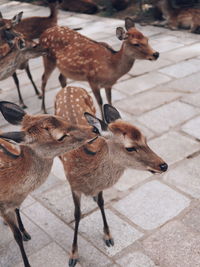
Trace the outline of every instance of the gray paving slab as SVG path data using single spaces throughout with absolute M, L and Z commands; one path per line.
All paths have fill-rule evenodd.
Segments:
M 182 130 L 188 134 L 195 137 L 195 138 L 200 139 L 200 118 L 199 116 L 189 121 L 185 124 L 182 126 Z

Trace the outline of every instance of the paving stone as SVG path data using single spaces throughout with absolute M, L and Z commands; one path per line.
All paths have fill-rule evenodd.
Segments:
M 53 174 L 61 180 L 64 181 L 66 181 L 66 178 L 62 162 L 61 161 L 57 156 L 55 159 L 54 157 L 53 165 L 51 171 Z
M 30 221 L 27 217 L 23 216 L 23 212 L 22 215 L 22 219 L 25 227 L 30 234 L 32 238 L 29 242 L 24 242 L 25 250 L 28 256 L 38 251 L 45 246 L 51 241 L 48 235 L 37 226 Z M 5 244 L 3 243 L 2 245 L 2 238 L 0 241 L 0 263 L 5 267 L 11 267 L 15 266 L 14 263 L 16 264 L 21 261 L 21 256 L 19 248 L 17 244 L 14 240 L 14 237 L 11 238 L 10 232 L 11 232 L 10 228 L 6 226 L 4 228 L 4 234 L 6 230 L 8 236 L 7 241 L 10 241 L 9 242 Z M 6 241 L 5 238 L 4 241 Z
M 181 95 L 175 92 L 162 92 L 154 90 L 151 91 L 145 92 L 137 95 L 131 96 L 130 97 L 120 101 L 121 102 L 116 103 L 116 107 L 118 107 L 133 114 L 134 115 L 139 115 L 147 111 L 152 109 L 169 102 L 176 99 Z
M 179 48 L 184 47 L 182 46 L 184 45 L 179 42 L 175 42 L 167 41 L 163 42 L 159 41 L 160 42 L 152 40 L 151 42 L 152 44 L 153 49 L 161 53 L 165 52 Z
M 189 231 L 189 229 L 179 222 L 175 221 L 169 223 L 160 229 L 155 233 L 143 241 L 143 246 L 147 254 L 153 259 L 155 263 L 163 267 L 197 267 L 199 266 L 200 258 L 200 244 L 199 240 L 200 236 L 195 233 Z
M 174 169 L 173 169 L 164 176 L 164 180 L 169 183 L 174 185 L 183 191 L 187 193 L 196 198 L 200 198 L 200 178 L 199 174 L 200 172 L 200 168 L 199 164 L 200 156 L 187 160 L 182 164 Z
M 121 176 L 120 180 L 113 186 L 120 191 L 125 191 L 132 187 L 133 186 L 138 184 L 150 177 L 152 174 L 148 173 L 150 172 L 139 171 L 131 169 L 126 169 L 122 177 Z
M 24 201 L 21 206 L 21 210 L 22 209 L 28 206 L 33 204 L 35 201 L 35 199 L 29 195 L 28 195 Z
M 117 202 L 114 206 L 117 210 L 126 216 L 132 221 L 144 229 L 149 230 L 154 229 L 160 226 L 169 220 L 176 216 L 185 208 L 190 204 L 190 200 L 182 195 L 173 190 L 169 187 L 157 181 L 153 181 L 145 184 L 136 190 L 131 193 L 123 199 Z M 131 202 L 134 205 L 130 205 Z
M 187 95 L 182 97 L 182 101 L 193 105 L 199 107 L 200 107 L 200 93 L 192 93 L 194 94 Z
M 142 60 L 136 60 L 136 61 L 133 67 L 130 71 L 129 74 L 136 76 L 139 75 L 146 73 L 148 73 L 159 69 L 165 66 L 172 64 L 171 61 L 165 59 L 159 58 L 158 60 L 154 61 L 149 61 L 145 60 L 145 62 Z
M 187 35 L 183 34 L 178 34 L 183 32 L 176 32 L 176 33 L 175 37 L 171 31 L 170 34 L 165 34 L 153 36 L 152 35 L 151 39 L 155 40 L 161 43 L 164 42 L 169 41 L 179 43 L 186 45 L 191 44 L 195 42 L 197 42 L 198 41 L 194 38 L 194 34 L 189 37 L 191 38 L 188 38 L 188 33 Z
M 140 238 L 143 234 L 137 230 L 121 219 L 112 212 L 110 210 L 106 209 L 105 211 L 108 222 L 110 226 L 111 232 L 114 239 L 115 243 L 114 247 L 109 248 L 105 245 L 103 239 L 102 241 L 103 235 L 103 223 L 100 212 L 99 210 L 93 213 L 86 217 L 81 221 L 80 228 L 80 232 L 84 235 L 96 246 L 101 250 L 108 255 L 112 256 L 119 252 L 126 247 L 133 243 Z
M 141 31 L 142 31 L 143 35 L 148 36 L 148 37 L 151 36 L 164 33 L 167 32 L 168 32 L 168 30 L 160 27 L 147 26 L 142 26 L 138 24 L 136 24 L 136 28 Z
M 167 86 L 181 92 L 186 93 L 194 93 L 199 92 L 200 86 L 198 82 L 199 73 L 196 73 L 189 76 L 176 80 L 173 81 L 168 83 Z
M 138 118 L 138 121 L 142 123 L 155 132 L 159 134 L 163 132 L 167 131 L 171 128 L 181 123 L 182 123 L 195 115 L 199 113 L 200 110 L 189 105 L 178 101 L 174 101 L 174 102 L 164 105 L 163 106 L 148 112 L 142 115 Z
M 162 136 L 154 139 L 149 142 L 149 146 L 161 157 L 166 161 L 169 165 L 181 160 L 199 150 L 200 148 L 200 147 L 199 143 L 195 141 L 176 132 L 169 132 Z
M 157 265 L 155 265 L 153 261 L 147 256 L 141 252 L 138 251 L 136 252 L 129 253 L 122 258 L 118 260 L 117 261 L 118 264 L 120 264 L 120 266 L 125 267 L 123 266 L 130 267 L 160 267 Z
M 200 45 L 198 42 L 197 44 L 193 44 L 188 46 L 180 47 L 179 48 L 169 52 L 163 53 L 162 57 L 166 59 L 171 60 L 175 62 L 183 61 L 184 60 L 198 56 L 199 56 L 199 53 Z
M 142 92 L 149 89 L 154 87 L 158 85 L 169 81 L 170 79 L 171 78 L 167 76 L 159 73 L 153 72 L 154 73 L 150 73 L 142 75 L 138 77 L 134 78 L 118 83 L 114 85 L 114 88 L 128 95 L 133 95 L 137 93 Z
M 73 238 L 73 230 L 63 222 L 60 220 L 53 214 L 41 205 L 38 203 L 35 205 L 33 205 L 25 209 L 24 211 L 28 217 L 37 224 L 58 244 L 66 251 L 69 253 L 71 250 L 71 246 Z M 78 239 L 79 247 L 79 254 L 80 258 L 81 266 L 104 266 L 110 262 L 110 260 L 98 250 L 88 242 L 79 235 Z M 66 254 L 68 260 L 68 254 Z
M 197 117 L 189 121 L 185 124 L 182 126 L 182 130 L 188 134 L 195 137 L 195 138 L 200 139 L 200 116 Z
M 56 244 L 57 243 L 52 242 L 50 244 L 31 256 L 30 258 L 29 256 L 29 260 L 32 267 L 36 267 L 40 266 L 47 267 L 58 267 L 67 266 L 68 259 L 65 251 Z M 15 267 L 22 267 L 24 266 L 22 262 L 21 264 L 19 264 Z
M 200 234 L 200 207 L 199 205 L 197 206 L 190 211 L 190 212 L 186 214 L 182 220 L 182 221 L 186 226 L 190 227 L 196 231 L 198 231 Z
M 184 77 L 193 73 L 200 71 L 200 60 L 194 59 L 192 59 L 187 61 L 178 63 L 171 66 L 160 69 L 159 72 L 163 73 L 164 74 L 169 75 L 173 77 L 178 78 Z

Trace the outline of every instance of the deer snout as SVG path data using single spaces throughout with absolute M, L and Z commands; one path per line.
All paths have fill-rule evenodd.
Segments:
M 168 165 L 165 163 L 163 163 L 159 165 L 160 169 L 162 172 L 166 172 L 168 168 Z
M 155 60 L 157 60 L 159 56 L 159 52 L 155 52 L 154 54 L 153 52 L 153 58 L 154 56 Z

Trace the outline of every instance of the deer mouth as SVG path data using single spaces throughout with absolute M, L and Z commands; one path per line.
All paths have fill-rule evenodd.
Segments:
M 153 174 L 159 174 L 163 172 L 160 170 L 155 169 L 150 167 L 148 167 L 147 170 Z

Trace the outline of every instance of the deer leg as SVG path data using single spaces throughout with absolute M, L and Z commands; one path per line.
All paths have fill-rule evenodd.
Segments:
M 44 113 L 47 113 L 45 103 L 45 90 L 46 84 L 51 74 L 55 68 L 56 67 L 56 63 L 55 59 L 49 58 L 48 56 L 44 56 L 43 58 L 44 64 L 44 72 L 42 76 L 42 111 L 43 109 Z
M 27 62 L 27 65 L 25 69 L 28 77 L 30 80 L 34 88 L 36 95 L 40 96 L 38 97 L 41 98 L 41 95 L 35 84 L 33 80 L 32 75 L 30 71 L 29 65 Z
M 24 104 L 20 89 L 19 85 L 19 81 L 16 73 L 15 71 L 12 76 L 14 80 L 15 84 L 17 88 L 19 100 L 19 102 L 22 108 L 24 108 L 24 109 L 28 107 Z
M 31 240 L 31 236 L 29 234 L 25 229 L 23 224 L 22 221 L 20 213 L 20 211 L 17 207 L 17 209 L 15 209 L 15 211 L 18 223 L 19 229 L 21 231 L 23 239 L 23 241 L 27 241 Z
M 103 193 L 102 190 L 98 195 L 97 203 L 100 209 L 102 216 L 104 227 L 104 241 L 105 243 L 108 247 L 113 246 L 114 246 L 114 241 L 110 232 L 106 217 L 104 208 L 104 204 Z
M 20 231 L 18 227 L 17 228 L 16 216 L 14 212 L 11 212 L 3 214 L 3 217 L 4 219 L 10 227 L 13 233 L 15 240 L 17 243 L 20 249 L 24 264 L 25 267 L 31 267 L 30 265 L 24 249 L 22 236 Z
M 111 90 L 113 88 L 110 87 L 106 87 L 108 88 L 105 88 L 106 95 L 108 103 L 108 104 L 112 105 L 112 101 Z
M 102 105 L 103 103 L 102 98 L 100 93 L 100 89 L 95 85 L 91 83 L 90 82 L 90 86 L 93 92 L 95 97 L 100 109 L 102 117 L 103 119 L 103 112 Z
M 72 247 L 72 249 L 69 261 L 69 265 L 70 267 L 74 267 L 78 261 L 78 246 L 77 242 L 78 232 L 79 223 L 81 218 L 80 201 L 80 197 L 82 196 L 76 194 L 76 193 L 72 191 L 72 194 L 75 207 L 74 218 L 75 216 L 75 224 L 74 237 Z
M 59 79 L 60 83 L 62 88 L 66 87 L 66 83 L 67 85 L 66 81 L 66 77 L 61 73 L 60 72 Z

